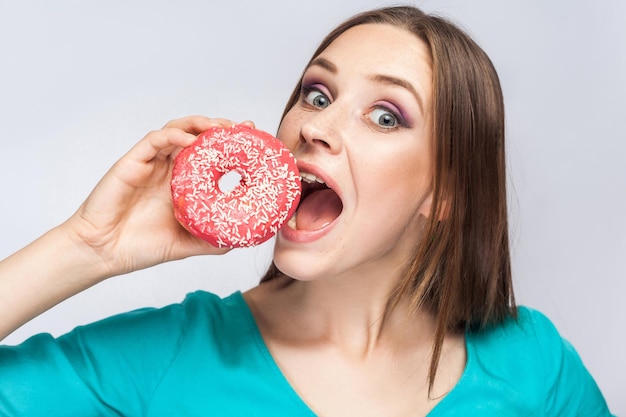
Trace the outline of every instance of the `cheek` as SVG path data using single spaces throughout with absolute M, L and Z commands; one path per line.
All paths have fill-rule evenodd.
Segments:
M 300 131 L 300 127 L 302 124 L 302 119 L 293 108 L 287 112 L 287 113 L 281 122 L 277 134 L 277 138 L 280 140 L 293 152 L 299 143 Z
M 395 215 L 407 216 L 423 211 L 423 206 L 430 194 L 432 181 L 432 167 L 427 157 L 420 152 L 409 152 L 399 153 L 395 152 L 386 156 L 387 158 L 381 156 L 379 164 L 372 162 L 360 178 L 361 190 L 368 190 L 367 198 L 382 215 L 388 216 L 391 221 Z
M 361 153 L 360 161 L 368 161 L 368 163 L 361 165 L 363 177 L 368 177 L 366 182 L 378 190 L 385 189 L 404 196 L 408 193 L 413 192 L 418 192 L 428 188 L 432 179 L 431 165 L 426 152 L 405 147 L 399 147 L 390 151 L 386 149 L 378 149 L 365 155 Z

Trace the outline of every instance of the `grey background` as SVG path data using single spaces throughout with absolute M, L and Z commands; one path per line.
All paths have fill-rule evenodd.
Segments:
M 89 1 L 0 0 L 0 122 L 1 152 L 0 257 L 7 256 L 71 215 L 110 165 L 145 134 L 174 118 L 195 114 L 254 120 L 259 128 L 274 132 L 283 106 L 308 57 L 326 32 L 352 13 L 390 3 L 369 0 L 261 1 Z M 425 1 L 411 3 L 448 17 L 469 31 L 491 56 L 500 74 L 506 98 L 513 258 L 518 302 L 544 311 L 575 346 L 602 389 L 614 413 L 626 415 L 626 380 L 624 295 L 626 291 L 626 195 L 625 141 L 626 1 Z M 159 306 L 180 301 L 187 292 L 200 288 L 223 295 L 253 286 L 270 261 L 271 242 L 258 248 L 234 251 L 223 257 L 202 257 L 175 262 L 112 279 L 57 306 L 9 336 L 4 343 L 16 343 L 42 330 L 58 335 L 84 323 L 141 306 Z

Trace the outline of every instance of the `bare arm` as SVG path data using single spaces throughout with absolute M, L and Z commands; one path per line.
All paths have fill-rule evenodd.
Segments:
M 173 159 L 181 148 L 190 145 L 198 134 L 212 126 L 233 124 L 227 120 L 195 116 L 170 122 L 163 129 L 149 133 L 109 170 L 75 214 L 68 220 L 0 263 L 0 340 L 20 326 L 60 302 L 108 278 L 165 262 L 196 255 L 225 253 L 228 249 L 218 249 L 194 237 L 182 228 L 173 216 L 169 183 Z

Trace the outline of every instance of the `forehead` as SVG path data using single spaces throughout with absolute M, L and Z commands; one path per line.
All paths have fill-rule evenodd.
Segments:
M 414 85 L 415 89 L 425 96 L 430 96 L 432 81 L 432 61 L 430 52 L 426 44 L 414 34 L 404 29 L 386 24 L 364 24 L 350 28 L 334 40 L 319 56 L 328 60 L 337 66 L 338 72 L 348 71 L 356 75 L 361 72 L 364 76 L 380 74 L 404 79 Z

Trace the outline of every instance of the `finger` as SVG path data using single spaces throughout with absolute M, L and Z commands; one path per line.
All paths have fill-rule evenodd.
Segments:
M 254 129 L 256 127 L 254 122 L 249 120 L 247 120 L 242 122 L 239 124 L 245 125 Z
M 187 250 L 187 256 L 212 255 L 219 255 L 224 254 L 232 250 L 231 248 L 218 248 L 211 245 L 208 242 L 202 241 L 197 238 L 192 238 L 195 240 L 190 246 Z
M 177 149 L 186 147 L 192 144 L 196 139 L 195 135 L 184 131 L 180 129 L 171 127 L 148 133 L 144 138 L 129 151 L 128 156 L 138 161 L 144 162 L 148 162 L 156 158 L 161 159 L 165 159 Z
M 165 125 L 165 128 L 177 128 L 189 133 L 195 134 L 199 134 L 213 127 L 229 127 L 235 124 L 232 120 L 221 118 L 210 118 L 198 115 L 196 116 L 191 116 L 179 119 L 172 120 Z

